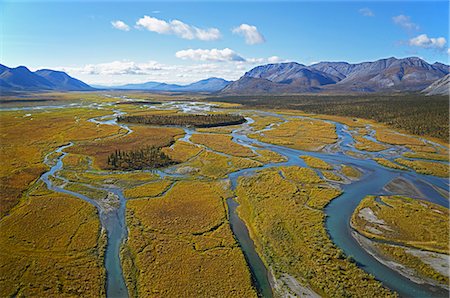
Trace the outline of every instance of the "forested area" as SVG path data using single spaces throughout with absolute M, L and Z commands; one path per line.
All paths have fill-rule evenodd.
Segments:
M 184 114 L 180 115 L 177 114 L 173 115 L 145 115 L 123 116 L 118 117 L 118 122 L 123 122 L 140 124 L 155 125 L 162 125 L 183 126 L 203 128 L 213 127 L 242 124 L 246 121 L 245 118 L 239 115 L 227 114 L 208 114 L 204 115 L 200 114 Z
M 162 152 L 160 147 L 149 146 L 139 149 L 127 151 L 117 150 L 113 153 L 108 156 L 108 160 L 107 162 L 110 169 L 119 170 L 136 170 L 151 169 L 163 167 L 176 163 L 176 162 L 170 159 L 167 155 Z
M 341 95 L 337 96 L 325 95 L 296 95 L 238 96 L 210 97 L 205 100 L 236 103 L 252 107 L 278 109 L 294 109 L 312 113 L 355 117 L 374 120 L 378 122 L 384 123 L 394 128 L 403 129 L 413 134 L 436 137 L 446 141 L 449 139 L 449 104 L 448 97 L 444 96 L 426 96 L 417 94 L 399 95 Z

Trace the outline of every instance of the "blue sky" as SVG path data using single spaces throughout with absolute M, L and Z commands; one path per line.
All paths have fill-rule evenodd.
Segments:
M 10 2 L 0 1 L 1 19 L 1 44 L 0 63 L 13 67 L 23 64 L 33 70 L 40 68 L 61 69 L 78 78 L 94 84 L 119 84 L 131 82 L 157 81 L 185 83 L 212 76 L 236 79 L 246 71 L 257 65 L 271 62 L 294 61 L 308 65 L 320 61 L 337 61 L 360 62 L 389 57 L 419 56 L 427 61 L 449 63 L 449 2 L 386 1 L 372 2 L 343 1 L 235 2 L 202 1 L 198 2 L 150 2 L 146 1 L 134 2 L 101 2 L 76 1 L 66 2 L 48 1 Z

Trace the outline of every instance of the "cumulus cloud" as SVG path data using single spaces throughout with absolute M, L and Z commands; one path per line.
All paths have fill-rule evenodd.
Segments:
M 145 16 L 139 19 L 136 23 L 136 27 L 161 34 L 175 35 L 184 39 L 192 40 L 197 39 L 205 41 L 218 40 L 221 36 L 220 31 L 216 28 L 211 28 L 201 29 L 191 25 L 185 23 L 179 20 L 172 20 L 168 22 L 164 20 L 153 17 Z
M 251 45 L 263 43 L 265 42 L 265 39 L 263 35 L 259 32 L 256 26 L 249 25 L 247 24 L 241 24 L 241 25 L 237 27 L 232 30 L 233 33 L 236 34 L 240 35 L 244 37 L 246 43 Z
M 113 27 L 119 30 L 125 31 L 129 31 L 130 29 L 130 28 L 127 24 L 120 20 L 115 20 L 117 21 L 112 21 L 111 23 Z
M 142 75 L 147 74 L 151 72 L 161 70 L 163 69 L 162 65 L 155 61 L 151 61 L 142 63 L 138 63 L 131 61 L 111 61 L 113 62 L 94 64 L 88 64 L 81 67 L 77 67 L 73 68 L 69 67 L 61 68 L 65 71 L 69 72 L 73 71 L 80 74 L 95 75 Z
M 392 19 L 395 24 L 405 29 L 410 30 L 419 30 L 420 28 L 418 25 L 412 22 L 410 17 L 402 14 L 401 15 L 395 16 Z
M 375 15 L 371 9 L 367 8 L 361 8 L 360 10 L 359 8 L 359 13 L 364 16 L 369 17 L 374 17 Z
M 447 40 L 443 37 L 438 37 L 436 38 L 428 37 L 427 34 L 421 34 L 409 40 L 409 45 L 418 47 L 427 48 L 443 49 L 445 47 Z
M 70 75 L 88 83 L 106 86 L 121 85 L 131 83 L 140 83 L 152 81 L 171 83 L 185 84 L 211 77 L 220 77 L 229 80 L 235 80 L 242 76 L 245 72 L 258 65 L 272 63 L 282 62 L 286 61 L 277 56 L 262 58 L 244 58 L 239 55 L 240 59 L 222 58 L 226 60 L 214 59 L 199 58 L 192 63 L 169 64 L 165 64 L 155 61 L 139 62 L 124 60 L 102 63 L 68 67 L 43 65 L 36 69 L 52 69 L 64 71 Z M 227 57 L 233 56 L 223 49 L 221 54 L 215 55 Z M 185 59 L 191 59 L 189 54 Z
M 226 48 L 224 49 L 191 49 L 183 50 L 176 52 L 175 57 L 183 59 L 188 59 L 200 61 L 214 61 L 218 62 L 229 61 L 245 61 L 245 59 L 241 56 L 231 49 Z

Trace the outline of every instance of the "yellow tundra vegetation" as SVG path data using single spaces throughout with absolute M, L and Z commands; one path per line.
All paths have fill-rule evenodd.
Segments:
M 256 150 L 257 154 L 260 154 L 252 159 L 254 159 L 265 164 L 268 163 L 277 163 L 285 161 L 287 161 L 287 159 L 283 156 L 276 152 L 270 150 L 264 149 L 258 149 L 260 150 Z
M 346 176 L 350 178 L 356 179 L 360 177 L 362 173 L 360 171 L 353 167 L 348 165 L 342 165 L 341 170 L 342 173 Z
M 427 161 L 419 160 L 409 160 L 398 158 L 394 161 L 402 165 L 409 167 L 413 169 L 418 173 L 423 174 L 430 175 L 447 178 L 449 177 L 449 165 L 444 163 Z
M 355 142 L 356 140 L 355 148 L 359 150 L 374 152 L 382 151 L 383 150 L 387 149 L 387 146 L 381 144 L 370 140 L 365 138 L 361 136 L 354 136 Z
M 373 158 L 373 160 L 374 160 L 381 165 L 386 167 L 401 170 L 407 170 L 407 167 L 400 165 L 389 160 L 384 158 Z
M 251 117 L 255 122 L 249 125 L 253 128 L 252 129 L 256 131 L 261 130 L 272 124 L 276 124 L 284 121 L 278 117 L 272 116 L 262 116 L 252 115 Z
M 290 147 L 295 149 L 312 151 L 316 151 L 320 150 L 327 145 L 335 143 L 337 139 L 337 136 L 334 124 L 316 119 L 300 119 L 294 118 L 267 131 L 251 134 L 249 136 L 257 139 L 263 142 Z
M 376 131 L 375 136 L 378 141 L 389 144 L 396 145 L 405 145 L 416 146 L 420 148 L 422 146 L 426 146 L 426 144 L 422 141 L 416 137 L 410 136 L 405 134 L 401 134 L 391 130 L 385 128 L 379 127 Z
M 191 182 L 183 181 L 178 183 L 162 197 L 151 199 L 135 199 L 127 202 L 127 221 L 130 233 L 126 245 L 122 252 L 123 266 L 130 296 L 149 297 L 256 297 L 256 293 L 252 286 L 250 274 L 243 255 L 230 229 L 224 200 L 231 195 L 225 184 L 218 182 Z
M 161 150 L 170 157 L 170 158 L 179 162 L 185 162 L 197 155 L 202 151 L 202 148 L 194 144 L 189 143 L 184 141 L 178 140 L 170 147 L 166 147 Z
M 155 197 L 159 195 L 169 188 L 172 184 L 173 182 L 169 180 L 158 180 L 158 181 L 147 183 L 133 188 L 127 189 L 124 192 L 125 197 L 132 199 L 132 198 Z
M 239 157 L 252 157 L 256 155 L 251 149 L 245 146 L 240 145 L 232 141 L 232 137 L 228 135 L 218 134 L 193 134 L 190 140 L 195 143 L 203 145 L 215 151 Z
M 311 156 L 306 156 L 306 155 L 304 156 L 300 156 L 305 162 L 309 167 L 326 170 L 332 170 L 333 168 L 332 166 L 319 158 Z
M 104 125 L 99 126 L 87 121 L 87 119 L 111 113 L 110 111 L 93 109 L 73 108 L 69 109 L 60 109 L 49 111 L 24 111 L 0 112 L 0 132 L 2 139 L 0 147 L 0 153 L 2 157 L 0 165 L 0 217 L 8 213 L 11 208 L 17 204 L 23 193 L 47 168 L 43 163 L 44 156 L 58 147 L 70 141 L 88 140 L 120 133 L 120 130 L 116 127 Z
M 408 158 L 412 158 L 425 159 L 443 161 L 449 161 L 449 155 L 447 154 L 427 153 L 425 152 L 407 152 L 402 155 Z
M 335 190 L 320 194 L 320 202 L 307 204 L 310 200 L 314 201 L 317 194 L 317 186 L 306 181 L 317 181 L 317 177 L 310 179 L 303 177 L 307 172 L 297 167 L 289 167 L 289 172 L 301 171 L 301 174 L 295 175 L 298 179 L 293 181 L 288 178 L 284 179 L 280 174 L 278 169 L 266 169 L 251 177 L 241 177 L 236 191 L 240 205 L 238 209 L 239 215 L 246 223 L 259 253 L 265 263 L 273 269 L 276 277 L 286 274 L 293 276 L 301 283 L 310 286 L 318 295 L 330 297 L 388 297 L 394 295 L 371 276 L 347 259 L 339 249 L 330 240 L 324 227 L 325 215 L 321 208 L 334 198 L 339 192 Z M 284 177 L 287 173 L 283 168 Z
M 105 273 L 103 263 L 104 246 L 106 242 L 106 235 L 101 233 L 100 226 L 96 210 L 92 205 L 67 195 L 52 193 L 43 188 L 35 195 L 31 195 L 27 201 L 20 205 L 15 207 L 13 212 L 0 221 L 0 270 L 2 278 L 0 280 L 0 297 L 72 297 L 76 296 L 93 297 L 104 297 Z
M 340 181 L 342 181 L 342 178 L 338 175 L 332 171 L 322 171 L 322 173 L 324 177 L 325 178 L 329 180 Z
M 180 166 L 179 170 L 186 169 L 196 175 L 215 179 L 224 178 L 230 173 L 240 169 L 247 168 L 258 167 L 263 165 L 262 163 L 257 161 L 245 158 L 235 157 L 229 157 L 209 151 L 203 151 L 198 155 L 192 159 L 188 162 Z
M 382 196 L 378 198 L 371 196 L 364 198 L 356 209 L 352 217 L 352 225 L 357 231 L 366 236 L 372 238 L 381 239 L 404 244 L 422 249 L 449 254 L 449 249 L 448 244 L 450 237 L 448 227 L 449 216 L 448 209 L 424 200 L 418 200 L 400 196 Z

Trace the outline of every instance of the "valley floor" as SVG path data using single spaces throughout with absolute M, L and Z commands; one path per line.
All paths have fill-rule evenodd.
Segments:
M 313 297 L 448 296 L 448 260 L 449 148 L 447 144 L 397 131 L 372 120 L 306 113 L 296 110 L 247 109 L 237 104 L 186 100 L 182 97 L 143 94 L 84 94 L 68 93 L 53 95 L 52 104 L 38 103 L 44 107 L 14 104 L 0 109 L 1 154 L 0 291 L 2 297 L 38 296 L 131 297 L 249 297 L 308 296 Z M 193 114 L 221 114 L 210 119 L 238 119 L 233 125 L 195 128 Z M 130 123 L 116 119 L 125 115 L 136 117 L 128 119 L 163 119 L 165 123 Z

